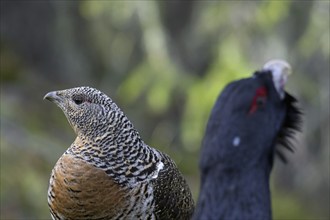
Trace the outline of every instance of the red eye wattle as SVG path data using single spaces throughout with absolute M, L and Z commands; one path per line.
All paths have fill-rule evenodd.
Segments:
M 263 86 L 257 89 L 254 97 L 253 98 L 251 106 L 249 112 L 249 114 L 253 114 L 257 109 L 265 104 L 267 97 L 267 91 L 265 87 Z

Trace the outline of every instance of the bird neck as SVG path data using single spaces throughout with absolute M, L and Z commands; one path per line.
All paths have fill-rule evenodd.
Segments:
M 149 179 L 153 179 L 157 177 L 159 172 L 163 167 L 162 158 L 161 154 L 144 143 L 137 131 L 134 128 L 127 118 L 122 118 L 120 123 L 112 124 L 107 124 L 107 129 L 98 129 L 97 133 L 93 133 L 93 135 L 83 136 L 85 135 L 78 135 L 76 139 L 67 152 L 68 154 L 72 154 L 104 170 L 109 176 L 113 177 L 114 181 L 120 184 L 126 184 L 131 187 L 139 181 L 143 181 Z
M 134 151 L 142 149 L 140 148 L 148 147 L 144 143 L 139 134 L 135 129 L 131 122 L 125 117 L 125 119 L 120 121 L 120 123 L 117 121 L 108 122 L 103 125 L 98 126 L 98 128 L 92 129 L 87 132 L 83 133 L 78 133 L 75 141 L 76 145 L 83 147 L 92 145 L 102 151 L 110 153 L 113 151 L 119 152 L 112 155 L 110 154 L 107 156 L 115 156 L 119 154 L 124 151 L 127 153 L 127 151 Z
M 133 125 L 120 109 L 118 107 L 117 111 L 114 111 L 105 118 L 96 118 L 92 120 L 88 125 L 80 125 L 79 129 L 73 126 L 79 140 L 85 144 L 91 143 L 96 144 L 99 146 L 105 145 L 110 146 L 114 145 L 123 144 L 122 148 L 123 147 L 129 147 L 132 141 L 134 145 L 139 146 L 144 146 L 143 142 L 138 133 L 135 129 Z
M 202 175 L 201 197 L 199 200 L 200 204 L 196 207 L 200 210 L 196 210 L 196 219 L 208 219 L 208 217 L 198 215 L 208 213 L 210 218 L 223 219 L 271 219 L 271 208 L 269 184 L 270 169 L 266 171 L 264 167 L 255 167 L 250 169 L 235 171 L 236 170 L 213 169 L 203 176 Z

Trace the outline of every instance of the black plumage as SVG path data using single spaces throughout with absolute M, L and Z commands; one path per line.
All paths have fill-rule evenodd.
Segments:
M 215 219 L 234 220 L 264 220 L 271 219 L 271 211 L 269 179 L 273 163 L 274 156 L 277 152 L 280 157 L 285 159 L 280 146 L 292 150 L 293 146 L 290 139 L 301 126 L 301 112 L 296 103 L 296 99 L 283 90 L 290 66 L 282 61 L 276 61 L 261 70 L 254 73 L 253 77 L 243 79 L 230 83 L 224 90 L 217 100 L 212 110 L 206 129 L 202 145 L 200 161 L 201 181 L 200 193 L 194 217 L 195 220 L 211 220 Z

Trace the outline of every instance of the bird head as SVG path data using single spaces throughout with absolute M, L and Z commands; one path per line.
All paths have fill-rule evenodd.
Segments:
M 283 60 L 279 60 L 278 59 L 274 60 L 271 60 L 266 63 L 263 67 L 262 70 L 265 71 L 270 71 L 272 75 L 274 85 L 276 89 L 279 94 L 281 99 L 283 99 L 285 94 L 284 87 L 287 82 L 288 76 L 291 74 L 292 70 L 290 64 Z
M 67 90 L 54 91 L 47 93 L 44 98 L 54 103 L 61 108 L 70 124 L 77 135 L 81 135 L 85 137 L 92 137 L 95 131 L 101 132 L 109 128 L 109 125 L 116 123 L 115 118 L 116 114 L 121 114 L 121 112 L 115 103 L 106 95 L 100 91 L 96 89 L 88 87 L 75 87 L 77 88 L 65 89 Z
M 287 77 L 291 70 L 289 64 L 284 61 L 274 60 L 265 64 L 261 70 L 255 72 L 252 77 L 247 78 L 235 81 L 229 84 L 223 91 L 217 100 L 213 108 L 206 128 L 201 155 L 200 166 L 203 170 L 219 165 L 224 169 L 231 169 L 236 170 L 268 165 L 271 167 L 276 143 L 279 142 L 285 146 L 289 146 L 287 137 L 293 134 L 292 129 L 297 130 L 300 118 L 300 112 L 294 104 L 296 100 L 290 95 L 284 91 L 284 86 L 287 81 Z

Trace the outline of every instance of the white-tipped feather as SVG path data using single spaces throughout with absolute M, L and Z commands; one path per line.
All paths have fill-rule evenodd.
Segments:
M 268 70 L 272 72 L 274 85 L 281 99 L 285 98 L 284 97 L 285 92 L 284 91 L 284 87 L 287 81 L 288 75 L 292 74 L 291 73 L 291 68 L 290 64 L 283 60 L 279 60 L 275 59 L 277 60 L 271 60 L 266 63 L 263 67 L 263 70 Z

